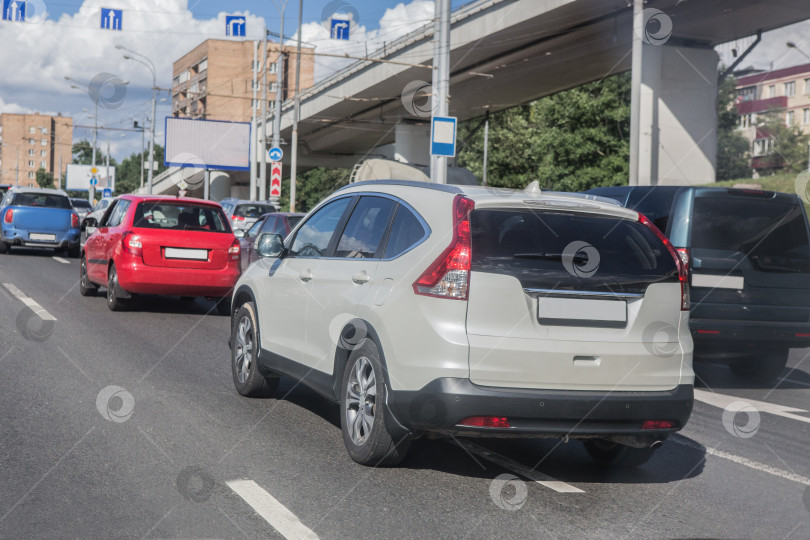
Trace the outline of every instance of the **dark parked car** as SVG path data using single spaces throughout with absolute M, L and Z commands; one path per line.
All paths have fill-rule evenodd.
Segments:
M 810 347 L 810 235 L 804 206 L 796 195 L 749 189 L 661 186 L 624 186 L 592 189 L 586 193 L 613 198 L 628 207 L 648 216 L 670 239 L 690 269 L 691 291 L 691 313 L 690 326 L 695 346 L 695 360 L 729 363 L 731 370 L 741 378 L 760 381 L 774 379 L 784 370 L 790 348 Z
M 263 233 L 279 234 L 283 239 L 290 233 L 306 214 L 302 213 L 269 213 L 261 216 L 248 231 L 240 230 L 235 231 L 236 236 L 240 239 L 241 249 L 241 270 L 243 271 L 253 262 L 260 258 L 255 249 L 255 242 L 259 235 Z

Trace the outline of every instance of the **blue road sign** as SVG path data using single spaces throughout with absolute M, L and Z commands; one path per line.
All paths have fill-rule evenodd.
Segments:
M 446 156 L 451 157 L 455 156 L 456 150 L 456 136 L 457 118 L 453 117 L 438 117 L 434 116 L 432 119 L 431 132 L 431 155 L 438 156 Z
M 345 19 L 340 19 L 332 18 L 330 26 L 330 36 L 332 39 L 345 40 L 349 40 L 350 30 L 350 21 Z
M 89 182 L 91 186 L 94 186 L 98 184 L 98 182 L 97 178 L 93 177 L 92 176 Z
M 122 31 L 122 26 L 123 10 L 106 8 L 101 8 L 101 21 L 100 28 L 102 29 L 115 30 Z
M 244 37 L 246 34 L 246 20 L 244 16 L 234 15 L 226 15 L 225 19 L 226 31 L 226 36 L 239 37 Z
M 102 197 L 104 198 L 108 198 L 112 197 L 112 190 L 109 188 L 104 188 L 102 191 Z
M 271 161 L 281 161 L 283 157 L 283 151 L 280 147 L 274 147 L 269 150 L 268 154 Z
M 21 22 L 25 22 L 26 2 L 19 0 L 3 0 L 3 9 L 2 16 L 3 20 Z

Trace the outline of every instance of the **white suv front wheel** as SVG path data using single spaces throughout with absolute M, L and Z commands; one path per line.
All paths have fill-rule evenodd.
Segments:
M 232 323 L 231 346 L 231 367 L 234 384 L 237 391 L 240 395 L 248 397 L 269 397 L 275 393 L 279 383 L 278 376 L 265 377 L 259 370 L 257 363 L 258 347 L 255 305 L 250 301 L 240 307 Z
M 395 465 L 403 460 L 410 446 L 410 438 L 394 440 L 386 428 L 385 407 L 386 388 L 383 371 L 377 347 L 373 341 L 366 339 L 353 350 L 345 367 L 340 400 L 341 414 L 341 427 L 345 445 L 352 459 L 361 464 L 375 466 Z

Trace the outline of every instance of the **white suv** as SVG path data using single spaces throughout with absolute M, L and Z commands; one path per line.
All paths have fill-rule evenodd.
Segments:
M 397 464 L 405 455 L 413 438 L 424 435 L 582 438 L 590 455 L 605 466 L 643 464 L 668 435 L 685 427 L 693 402 L 692 342 L 688 324 L 689 306 L 687 273 L 671 244 L 647 219 L 608 200 L 586 195 L 539 192 L 535 184 L 523 191 L 390 180 L 355 183 L 332 194 L 306 216 L 286 240 L 267 233 L 255 240 L 261 259 L 247 269 L 235 287 L 232 306 L 231 363 L 236 390 L 246 396 L 274 393 L 280 375 L 291 376 L 339 405 L 343 438 L 352 458 L 363 465 Z

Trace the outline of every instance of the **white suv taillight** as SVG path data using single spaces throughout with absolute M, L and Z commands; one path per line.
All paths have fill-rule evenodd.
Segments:
M 689 278 L 688 264 L 689 260 L 689 254 L 687 250 L 677 250 L 666 236 L 645 216 L 639 213 L 638 221 L 650 229 L 665 245 L 675 261 L 678 272 L 679 280 L 681 288 L 681 311 L 690 311 Z
M 415 293 L 421 295 L 464 300 L 468 299 L 470 265 L 471 261 L 470 214 L 474 207 L 474 202 L 458 194 L 453 201 L 453 238 L 450 244 L 439 256 L 423 273 L 413 285 Z

